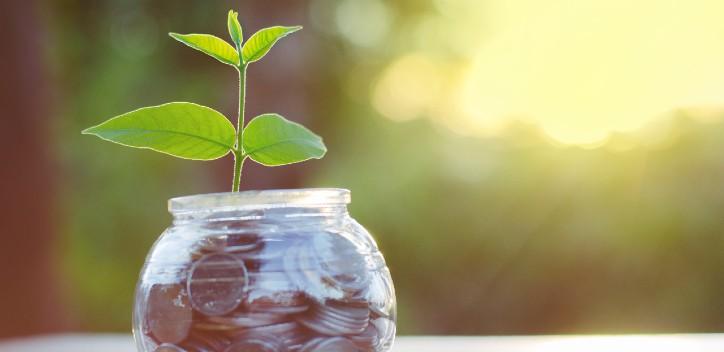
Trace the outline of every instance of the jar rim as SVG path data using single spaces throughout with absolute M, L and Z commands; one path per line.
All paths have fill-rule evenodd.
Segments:
M 210 193 L 176 197 L 169 199 L 168 204 L 168 210 L 172 213 L 179 213 L 205 211 L 223 209 L 241 209 L 275 207 L 309 206 L 332 205 L 345 205 L 351 203 L 351 193 L 348 189 L 336 188 L 303 188 L 299 189 L 288 189 L 254 190 L 234 192 Z

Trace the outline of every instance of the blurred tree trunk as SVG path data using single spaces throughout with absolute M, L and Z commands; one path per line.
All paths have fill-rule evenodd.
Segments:
M 58 331 L 66 327 L 66 315 L 57 290 L 56 257 L 56 231 L 53 219 L 54 193 L 54 181 L 55 177 L 50 154 L 49 129 L 51 119 L 47 83 L 43 61 L 43 31 L 36 1 L 3 1 L 0 5 L 0 31 L 4 36 L 0 64 L 4 72 L 0 92 L 0 147 L 3 161 L 0 170 L 0 251 L 0 337 L 14 336 Z

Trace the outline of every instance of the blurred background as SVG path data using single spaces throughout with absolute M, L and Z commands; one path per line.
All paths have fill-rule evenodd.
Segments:
M 268 25 L 305 25 L 305 30 L 279 43 L 264 60 L 249 68 L 247 116 L 273 111 L 305 124 L 324 137 L 330 151 L 324 160 L 277 168 L 245 166 L 242 188 L 342 187 L 352 189 L 351 213 L 375 235 L 392 271 L 397 289 L 401 334 L 496 334 L 714 332 L 724 330 L 724 26 L 724 4 L 716 1 L 419 0 L 175 1 L 54 0 L 2 2 L 0 24 L 4 37 L 0 62 L 5 72 L 0 84 L 0 142 L 4 160 L 0 173 L 0 281 L 0 337 L 62 331 L 129 332 L 134 285 L 148 248 L 171 220 L 164 202 L 173 196 L 229 191 L 233 166 L 230 157 L 207 163 L 186 161 L 143 150 L 132 150 L 81 135 L 79 130 L 135 108 L 172 101 L 192 101 L 235 116 L 238 78 L 233 70 L 166 37 L 168 31 L 210 33 L 226 38 L 226 12 L 237 8 L 246 35 Z

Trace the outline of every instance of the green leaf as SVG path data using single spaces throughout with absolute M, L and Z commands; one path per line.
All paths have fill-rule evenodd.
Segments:
M 230 36 L 237 47 L 237 48 L 241 48 L 243 40 L 243 33 L 242 28 L 238 20 L 238 13 L 232 10 L 230 10 L 228 14 L 228 18 L 227 23 Z
M 244 63 L 249 63 L 257 61 L 267 54 L 267 53 L 276 42 L 282 38 L 303 28 L 300 26 L 288 27 L 278 26 L 262 29 L 251 36 L 243 46 L 242 51 L 242 58 Z
M 150 149 L 182 158 L 197 160 L 211 160 L 219 158 L 227 154 L 233 148 L 235 140 L 235 129 L 229 120 L 220 113 L 210 108 L 192 103 L 180 102 L 173 102 L 166 104 L 138 109 L 112 118 L 96 126 L 86 129 L 81 133 L 95 135 L 105 140 L 132 147 Z
M 245 154 L 258 163 L 268 166 L 276 166 L 294 163 L 312 159 L 319 159 L 323 157 L 327 150 L 321 138 L 300 124 L 287 120 L 278 114 L 263 114 L 251 120 L 243 131 L 243 149 Z
M 171 37 L 188 46 L 202 52 L 215 58 L 221 62 L 227 64 L 234 66 L 239 66 L 240 61 L 238 52 L 227 42 L 215 36 L 206 34 L 188 34 L 168 33 Z

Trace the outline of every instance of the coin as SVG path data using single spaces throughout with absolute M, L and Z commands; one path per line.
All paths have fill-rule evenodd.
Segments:
M 340 302 L 328 301 L 324 304 L 314 304 L 307 313 L 299 316 L 297 321 L 304 326 L 321 334 L 331 336 L 360 334 L 367 328 L 369 321 L 369 311 L 366 307 L 366 302 L 355 302 L 352 304 L 347 304 Z
M 353 342 L 360 348 L 365 351 L 376 351 L 380 344 L 379 333 L 373 324 L 369 324 L 362 334 L 347 336 Z
M 161 343 L 167 343 L 174 344 L 180 342 L 186 338 L 192 323 L 192 309 L 185 288 L 180 284 L 157 284 L 150 287 L 147 305 L 148 309 L 146 317 L 152 336 Z
M 164 343 L 156 348 L 153 352 L 186 352 L 186 350 L 172 344 L 166 343 Z
M 262 242 L 260 237 L 258 234 L 246 233 L 234 233 L 226 236 L 226 246 L 223 251 L 227 252 L 238 253 L 249 252 L 257 250 L 262 246 Z
M 206 318 L 211 322 L 222 326 L 243 328 L 256 327 L 278 323 L 288 319 L 285 315 L 266 312 L 237 312 L 233 314 L 225 316 L 210 316 Z
M 306 343 L 300 348 L 299 352 L 314 352 L 317 345 L 322 342 L 327 338 L 324 337 L 318 337 L 311 340 L 310 340 Z
M 281 258 L 288 248 L 292 246 L 294 242 L 284 238 L 264 238 L 259 241 L 257 249 L 250 252 L 238 253 L 240 258 L 258 261 L 264 263 L 268 263 Z
M 196 260 L 206 254 L 226 252 L 227 253 L 240 253 L 251 252 L 260 248 L 262 244 L 258 234 L 241 232 L 237 233 L 223 234 L 214 236 L 207 236 L 197 241 L 192 248 L 192 259 Z M 224 232 L 228 231 L 228 225 L 218 225 Z
M 320 302 L 326 299 L 343 299 L 347 294 L 327 276 L 323 272 L 317 258 L 313 253 L 313 249 L 308 245 L 304 244 L 294 248 L 290 248 L 287 255 L 284 259 L 285 269 L 291 281 L 301 290 L 306 294 Z
M 289 349 L 295 351 L 299 348 L 309 339 L 308 334 L 297 322 L 289 322 L 268 326 L 248 329 L 249 332 L 255 333 L 271 334 L 280 338 L 286 345 Z
M 193 264 L 188 277 L 187 284 L 190 298 L 193 308 L 206 316 L 217 316 L 226 314 L 234 310 L 242 302 L 247 284 L 247 272 L 243 263 L 232 255 L 220 253 L 211 253 L 205 255 Z
M 329 233 L 325 236 L 315 236 L 313 240 L 314 253 L 318 256 L 320 267 L 326 275 L 336 283 L 336 285 L 348 293 L 354 293 L 365 288 L 369 280 L 365 258 L 353 242 L 339 234 Z
M 182 344 L 183 347 L 192 352 L 221 351 L 225 349 L 231 344 L 231 340 L 227 337 L 221 334 L 213 332 L 207 332 L 193 331 L 187 339 Z
M 382 271 L 377 271 L 371 274 L 371 280 L 366 294 L 367 298 L 370 303 L 370 309 L 375 317 L 384 317 L 389 318 L 394 312 L 394 289 L 388 272 L 386 270 Z
M 239 337 L 239 340 L 227 348 L 224 352 L 287 352 L 287 349 L 281 340 L 271 335 L 253 334 L 249 334 Z
M 259 298 L 254 301 L 249 302 L 246 306 L 249 312 L 262 312 L 280 315 L 292 315 L 302 313 L 308 310 L 309 306 L 305 300 L 299 300 L 296 296 L 292 297 L 288 297 L 286 292 L 279 293 L 270 293 L 271 296 Z
M 380 349 L 389 346 L 392 342 L 396 333 L 396 324 L 392 320 L 385 318 L 378 318 L 370 320 L 370 324 L 374 326 L 377 330 L 379 335 L 379 341 Z
M 235 330 L 239 329 L 239 326 L 235 325 L 221 323 L 207 322 L 195 322 L 192 327 L 197 330 L 210 331 L 226 331 Z
M 190 316 L 183 335 L 158 338 L 159 334 L 151 329 L 144 333 L 161 345 L 154 352 L 368 352 L 387 350 L 394 336 L 394 293 L 387 271 L 378 269 L 370 260 L 369 245 L 335 232 L 303 232 L 274 228 L 273 233 L 247 233 L 240 223 L 239 233 L 233 233 L 224 226 L 217 227 L 221 235 L 207 237 L 195 247 L 184 286 L 180 285 L 183 295 L 178 302 L 184 302 Z
M 298 329 L 299 325 L 295 322 L 285 322 L 281 323 L 263 326 L 252 328 L 247 329 L 246 332 L 250 334 L 265 334 L 277 336 L 285 335 Z
M 223 351 L 223 346 L 221 350 L 217 349 L 208 345 L 203 342 L 196 340 L 187 340 L 181 345 L 184 347 L 184 351 L 195 352 L 210 352 Z
M 355 298 L 368 284 L 369 278 L 366 265 L 365 256 L 361 254 L 350 240 L 338 234 L 324 232 L 315 235 L 311 243 L 306 243 L 290 250 L 284 259 L 285 269 L 293 282 L 311 296 L 320 301 L 327 299 L 334 299 L 338 300 Z
M 312 340 L 303 346 L 300 350 L 300 352 L 355 352 L 359 351 L 356 345 L 349 340 L 343 337 L 333 337 L 331 338 L 319 338 Z
M 228 334 L 230 337 L 237 341 L 249 336 L 266 335 L 270 335 L 276 337 L 289 347 L 302 344 L 306 338 L 302 331 L 300 329 L 300 325 L 295 322 L 283 322 L 281 323 L 233 331 Z
M 244 307 L 250 311 L 261 311 L 270 312 L 278 314 L 295 314 L 303 312 L 308 309 L 308 301 L 305 295 L 293 286 L 285 272 L 267 272 L 265 273 L 256 273 L 250 274 L 250 284 L 249 291 L 244 301 Z
M 222 252 L 226 244 L 226 240 L 224 236 L 206 236 L 194 243 L 193 252 L 193 258 L 197 259 L 206 254 L 213 252 Z

